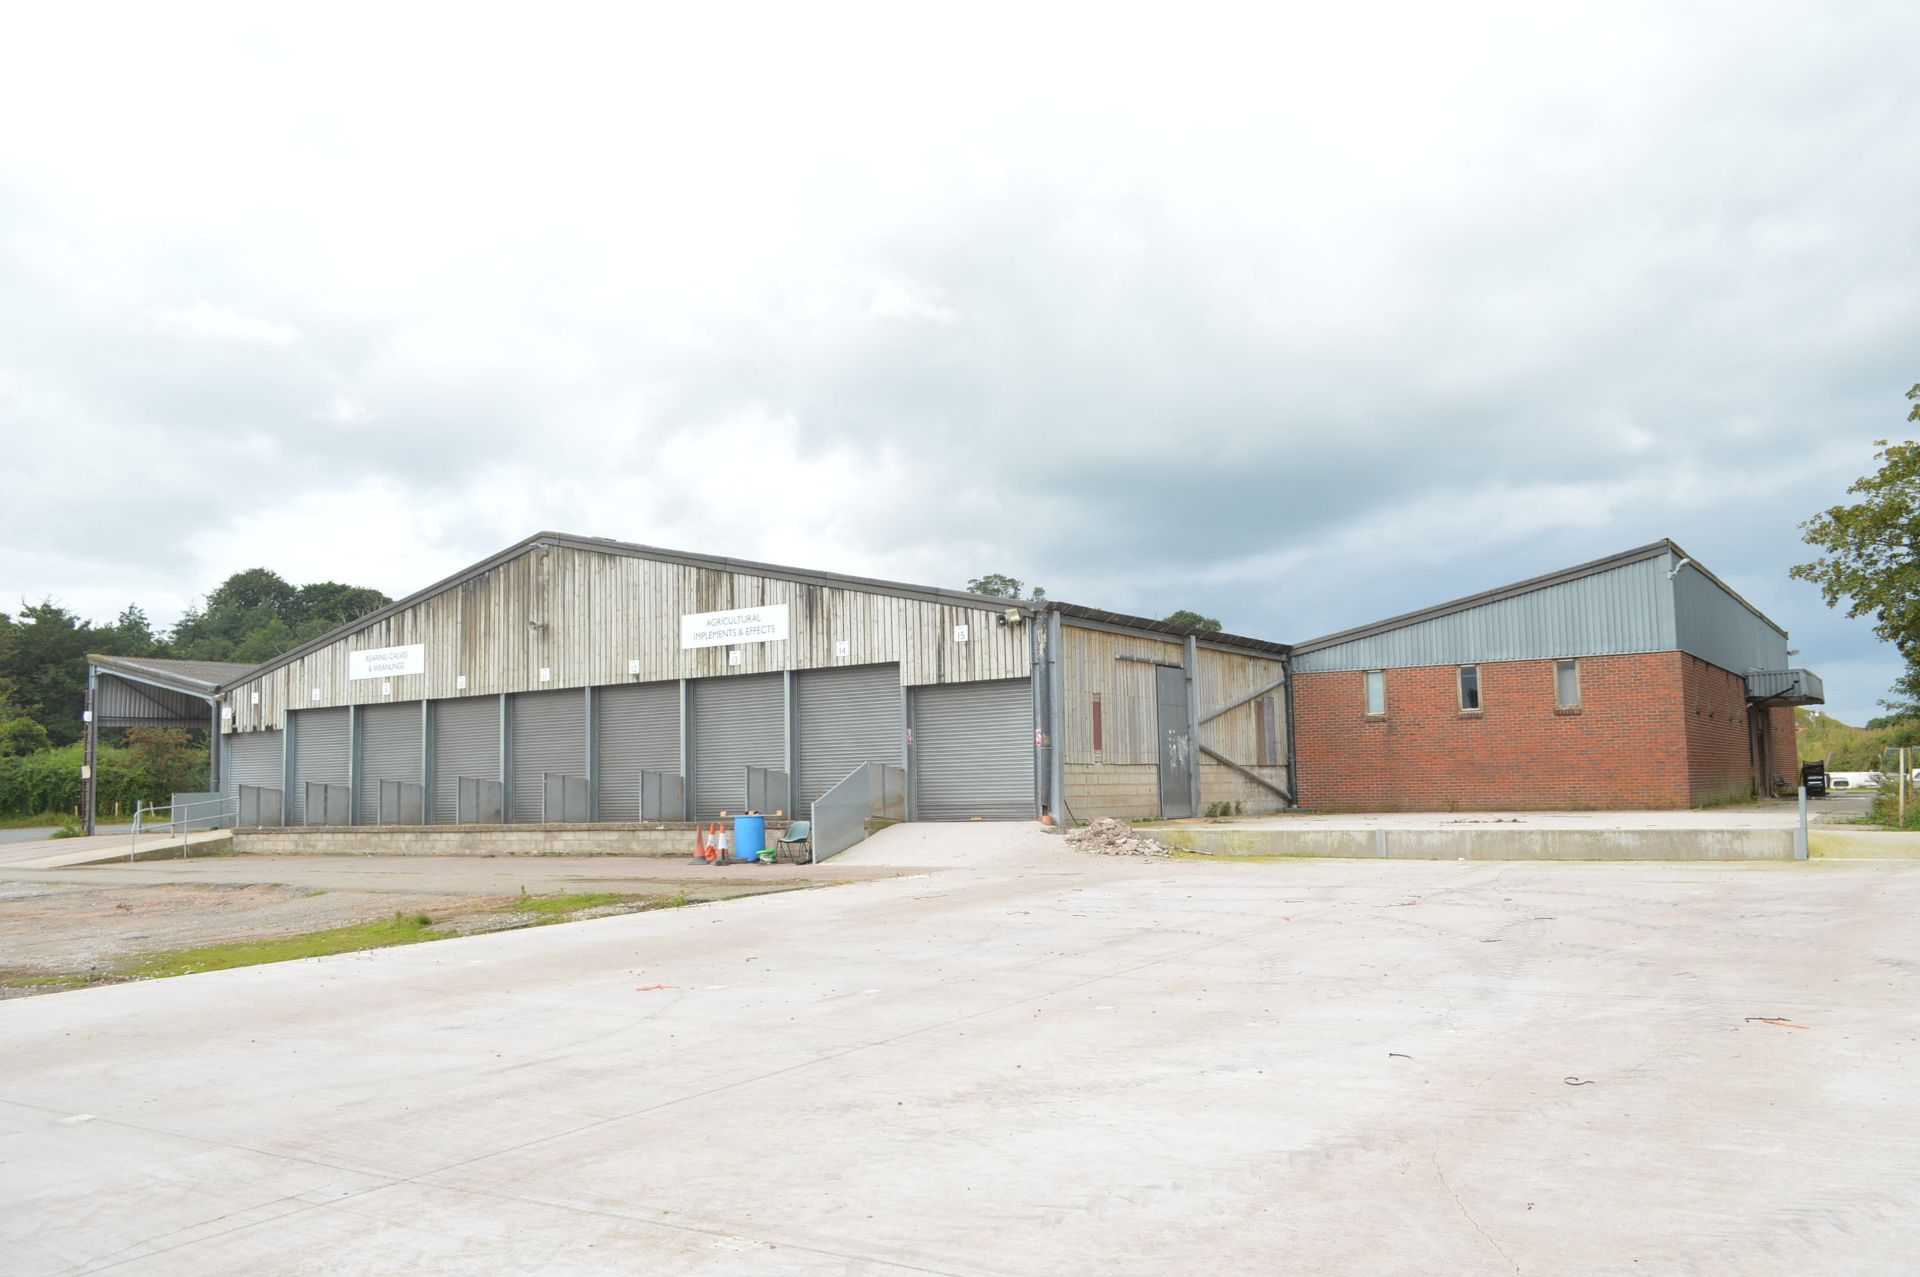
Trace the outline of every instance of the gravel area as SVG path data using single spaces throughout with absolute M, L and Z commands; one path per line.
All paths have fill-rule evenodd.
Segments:
M 0 882 L 0 998 L 43 990 L 39 987 L 9 986 L 8 976 L 85 976 L 141 954 L 293 935 L 387 919 L 395 913 L 424 913 L 449 924 L 496 913 L 515 896 L 421 892 L 325 891 L 279 884 L 183 884 L 124 886 Z

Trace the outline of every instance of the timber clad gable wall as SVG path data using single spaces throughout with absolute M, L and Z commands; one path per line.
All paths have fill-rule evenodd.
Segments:
M 906 686 L 1028 677 L 1030 626 L 999 626 L 992 608 L 929 601 L 559 545 L 531 547 L 517 557 L 232 689 L 233 731 L 281 727 L 287 710 L 604 685 L 895 662 Z M 791 637 L 786 641 L 684 650 L 679 647 L 681 614 L 787 604 Z M 426 646 L 424 673 L 387 679 L 349 680 L 349 652 L 415 644 Z M 967 626 L 967 642 L 954 641 L 955 626 Z M 728 664 L 729 650 L 741 653 L 741 665 Z M 835 655 L 839 640 L 850 647 L 847 656 Z
M 1131 819 L 1159 817 L 1158 731 L 1154 663 L 1183 665 L 1185 643 L 1074 626 L 1069 621 L 1061 630 L 1063 784 L 1068 810 L 1076 821 L 1111 815 Z M 1276 708 L 1273 762 L 1261 765 L 1262 724 L 1253 701 L 1200 725 L 1198 744 L 1214 749 L 1284 790 L 1290 789 L 1284 709 Z M 1195 691 L 1199 718 L 1274 684 L 1285 675 L 1281 658 L 1201 647 L 1198 651 Z M 1283 811 L 1287 803 L 1277 794 L 1203 755 L 1200 761 L 1202 811 L 1213 802 L 1238 802 L 1248 814 Z M 1100 704 L 1100 749 L 1094 749 L 1093 706 L 1096 695 Z M 1266 693 L 1285 706 L 1285 685 Z

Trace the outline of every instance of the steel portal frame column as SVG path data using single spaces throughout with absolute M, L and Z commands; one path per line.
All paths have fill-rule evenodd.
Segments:
M 590 686 L 583 689 L 584 701 L 585 748 L 584 755 L 589 804 L 587 815 L 590 824 L 599 820 L 598 766 L 595 724 L 595 700 L 594 689 Z
M 790 669 L 782 670 L 783 688 L 783 759 L 788 781 L 788 805 L 793 806 L 794 782 L 796 775 L 796 734 L 794 730 L 795 720 L 794 672 Z
M 431 702 L 423 697 L 421 701 L 421 749 L 420 772 L 422 784 L 422 825 L 434 823 L 433 798 L 437 778 L 435 774 L 435 760 L 432 742 Z
M 221 708 L 217 699 L 213 699 L 209 701 L 210 717 L 209 756 L 209 780 L 208 791 L 216 795 L 220 793 L 223 768 L 221 764 L 222 746 L 221 721 Z
M 691 819 L 691 802 L 693 781 L 690 771 L 690 737 L 688 679 L 683 677 L 678 680 L 679 771 L 683 782 L 683 813 Z
M 1028 629 L 1031 703 L 1036 732 L 1034 759 L 1034 776 L 1037 816 L 1051 811 L 1050 776 L 1047 751 L 1051 749 L 1052 734 L 1044 668 L 1040 658 L 1037 626 L 1030 623 Z
M 1192 762 L 1189 776 L 1190 814 L 1197 819 L 1202 814 L 1201 753 L 1199 735 L 1199 717 L 1197 697 L 1197 638 L 1190 634 L 1185 639 L 1184 677 L 1187 700 L 1187 723 L 1190 755 Z
M 360 757 L 361 736 L 363 727 L 363 720 L 358 706 L 349 704 L 348 709 L 348 782 L 349 796 L 348 825 L 358 824 L 359 793 L 362 768 Z
M 1059 611 L 1049 611 L 1048 616 L 1048 689 L 1049 717 L 1054 733 L 1050 760 L 1052 796 L 1055 804 L 1054 813 L 1056 825 L 1064 828 L 1072 816 L 1065 800 L 1063 754 L 1057 734 L 1064 719 L 1064 706 L 1060 657 L 1062 638 L 1061 618 Z
M 283 711 L 282 741 L 283 747 L 282 774 L 282 827 L 287 827 L 291 803 L 294 762 L 295 758 L 294 743 L 297 727 L 297 720 L 289 708 Z
M 97 668 L 90 664 L 84 712 L 84 743 L 83 801 L 84 833 L 90 837 L 96 831 L 97 797 L 97 695 L 98 677 Z
M 513 782 L 510 702 L 508 693 L 499 693 L 500 732 L 499 779 L 501 787 L 500 820 L 502 824 L 512 823 L 514 816 L 511 806 L 512 786 Z

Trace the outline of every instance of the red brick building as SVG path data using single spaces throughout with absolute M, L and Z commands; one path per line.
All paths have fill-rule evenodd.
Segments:
M 1788 634 L 1667 540 L 1588 564 L 1296 645 L 1292 656 L 1298 803 L 1323 810 L 1509 810 L 1569 808 L 1682 808 L 1760 793 L 1797 777 L 1793 705 L 1821 703 L 1820 680 L 1809 671 L 1789 668 Z

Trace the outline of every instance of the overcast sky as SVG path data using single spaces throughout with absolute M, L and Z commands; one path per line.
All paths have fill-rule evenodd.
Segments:
M 1920 10 L 1908 4 L 1114 6 L 706 6 L 362 8 L 15 5 L 0 28 L 0 590 L 106 619 L 134 600 L 164 624 L 230 572 L 251 566 L 407 593 L 537 530 L 553 529 L 950 586 L 1000 570 L 1074 601 L 1151 615 L 1193 606 L 1242 633 L 1293 641 L 1671 536 L 1788 629 L 1843 719 L 1870 717 L 1899 662 L 1785 571 L 1805 554 L 1796 526 L 1871 467 L 1874 439 L 1906 432 L 1904 392 L 1920 375 L 1920 102 L 1912 73 Z

